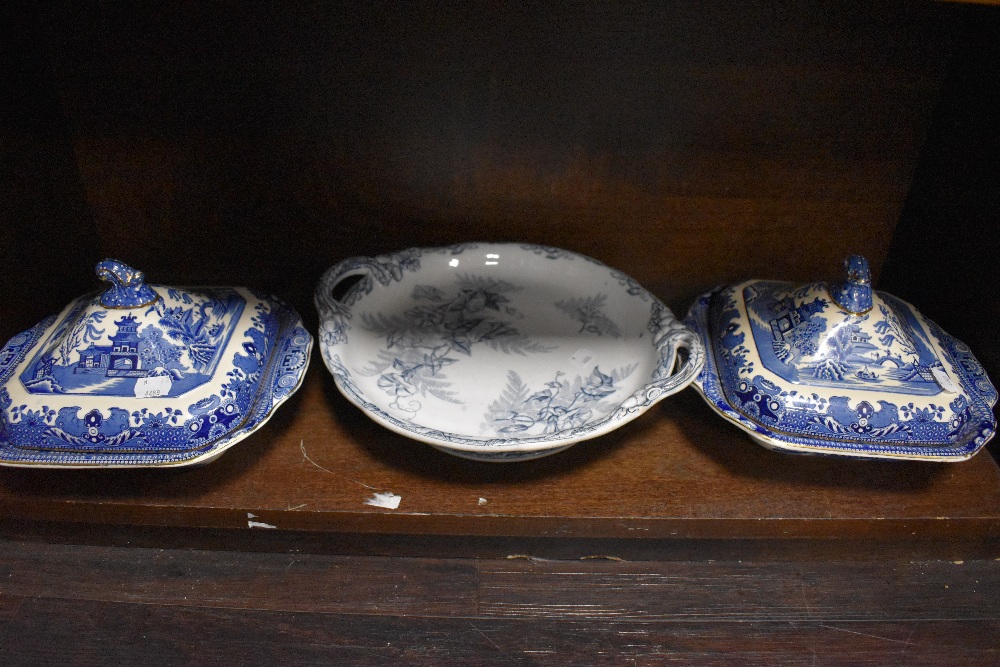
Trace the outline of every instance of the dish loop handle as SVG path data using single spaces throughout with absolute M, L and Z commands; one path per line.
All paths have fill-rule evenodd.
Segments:
M 667 326 L 667 331 L 661 334 L 656 343 L 664 362 L 658 371 L 655 379 L 626 399 L 619 408 L 619 414 L 631 413 L 640 410 L 645 410 L 657 402 L 685 388 L 692 383 L 703 368 L 705 360 L 705 350 L 699 336 L 674 319 Z M 676 372 L 670 373 L 675 368 L 681 348 L 687 352 L 687 358 Z
M 327 270 L 321 277 L 314 295 L 314 303 L 319 314 L 321 339 L 328 345 L 346 342 L 352 316 L 350 307 L 360 295 L 372 290 L 372 276 L 377 274 L 378 260 L 368 257 L 354 257 L 342 261 Z M 353 278 L 361 278 L 356 284 L 348 285 L 344 291 L 345 282 Z M 344 289 L 338 298 L 333 296 Z

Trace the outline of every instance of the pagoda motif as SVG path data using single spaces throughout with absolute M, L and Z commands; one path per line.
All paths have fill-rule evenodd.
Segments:
M 109 377 L 144 377 L 147 373 L 140 368 L 138 323 L 134 315 L 127 315 L 114 323 L 118 328 L 117 333 L 111 337 L 111 345 L 98 345 L 92 344 L 79 352 L 80 359 L 73 373 L 102 373 Z
M 822 312 L 827 304 L 825 300 L 817 297 L 813 301 L 796 306 L 792 298 L 786 297 L 777 303 L 773 309 L 778 315 L 769 322 L 774 340 L 780 342 L 785 342 L 787 336 L 803 322 L 808 320 L 814 314 Z

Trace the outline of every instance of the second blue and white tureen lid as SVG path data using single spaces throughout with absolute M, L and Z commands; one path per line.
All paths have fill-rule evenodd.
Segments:
M 815 283 L 803 285 L 755 279 L 704 294 L 690 310 L 686 323 L 701 336 L 707 350 L 707 364 L 694 383 L 711 406 L 766 447 L 783 451 L 863 457 L 955 461 L 970 458 L 994 435 L 997 426 L 992 411 L 998 394 L 967 346 L 940 329 L 908 303 L 872 289 L 867 261 L 859 255 L 846 260 L 847 280 L 839 284 Z
M 59 313 L 11 339 L 0 352 L 0 464 L 48 467 L 130 467 L 183 465 L 208 461 L 259 427 L 298 386 L 307 367 L 312 340 L 295 311 L 276 298 L 239 287 L 184 289 L 145 284 L 144 274 L 114 259 L 97 264 L 97 275 L 110 284 L 105 291 L 76 299 Z

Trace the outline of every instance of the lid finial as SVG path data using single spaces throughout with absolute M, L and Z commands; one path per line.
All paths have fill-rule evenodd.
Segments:
M 96 273 L 100 279 L 110 283 L 110 287 L 101 294 L 100 301 L 104 307 L 125 309 L 146 306 L 156 301 L 160 296 L 144 283 L 144 273 L 135 269 L 115 259 L 106 259 L 96 265 Z
M 860 255 L 853 255 L 845 260 L 844 264 L 847 271 L 847 281 L 833 287 L 832 296 L 839 307 L 852 314 L 863 314 L 872 308 L 873 304 L 870 269 L 866 258 Z

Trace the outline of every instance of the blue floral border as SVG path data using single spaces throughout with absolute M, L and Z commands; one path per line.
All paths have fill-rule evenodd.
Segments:
M 237 408 L 230 421 L 226 421 L 227 415 L 222 415 L 221 424 L 232 427 L 208 430 L 208 418 L 220 409 L 207 410 L 180 426 L 166 426 L 163 422 L 163 413 L 142 415 L 140 425 L 125 430 L 133 436 L 143 436 L 145 429 L 162 429 L 175 430 L 200 428 L 206 431 L 194 447 L 155 451 L 90 452 L 55 449 L 20 447 L 8 441 L 4 433 L 0 431 L 0 465 L 62 467 L 151 467 L 188 465 L 213 459 L 226 449 L 247 437 L 269 419 L 275 409 L 298 389 L 308 367 L 313 340 L 295 310 L 274 297 L 251 292 L 271 308 L 263 332 L 253 326 L 243 335 L 266 339 L 273 345 L 259 377 L 255 382 L 230 382 L 236 403 L 228 402 Z M 32 328 L 13 337 L 0 352 L 0 385 L 5 385 L 14 371 L 56 317 L 51 316 Z M 1 427 L 5 429 L 10 426 L 0 414 Z M 247 357 L 243 363 L 254 363 Z M 237 358 L 247 356 L 236 353 Z
M 953 444 L 937 446 L 931 445 L 907 445 L 903 443 L 851 442 L 829 438 L 811 438 L 773 430 L 747 416 L 732 405 L 726 394 L 716 364 L 714 343 L 710 335 L 711 327 L 708 321 L 708 313 L 713 297 L 725 288 L 718 288 L 699 297 L 684 320 L 685 324 L 700 337 L 707 349 L 705 365 L 694 383 L 700 394 L 716 411 L 750 433 L 769 439 L 769 446 L 792 453 L 810 453 L 868 458 L 874 457 L 897 458 L 923 458 L 965 460 L 973 455 L 991 439 L 996 431 L 996 422 L 991 411 L 997 400 L 997 392 L 966 345 L 943 331 L 932 321 L 926 320 L 934 336 L 940 341 L 945 352 L 955 364 L 965 388 L 975 400 L 970 408 L 975 418 L 968 421 Z M 884 299 L 898 302 L 888 295 L 879 294 Z

